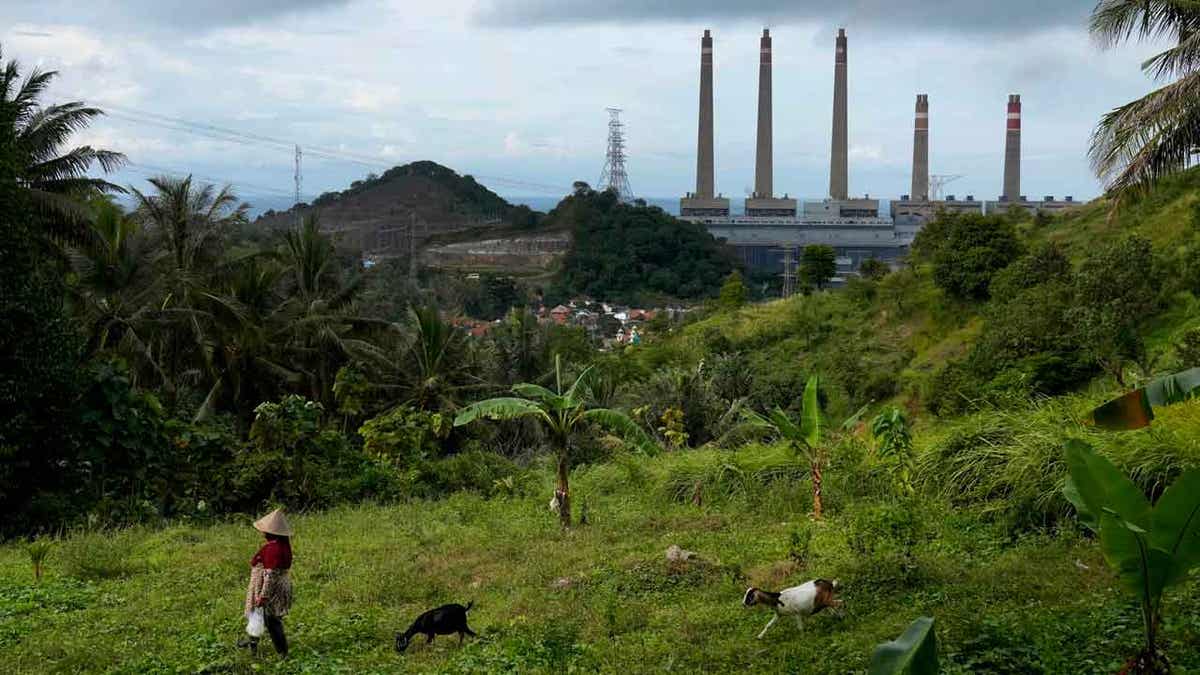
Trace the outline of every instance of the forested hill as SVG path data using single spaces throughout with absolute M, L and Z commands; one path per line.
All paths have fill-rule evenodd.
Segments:
M 381 175 L 372 174 L 363 180 L 355 181 L 346 190 L 326 192 L 307 204 L 283 212 L 267 211 L 256 222 L 267 227 L 288 227 L 295 222 L 297 209 L 303 214 L 318 213 L 322 223 L 335 229 L 406 225 L 414 218 L 427 225 L 435 233 L 444 229 L 482 223 L 531 225 L 536 217 L 528 207 L 512 205 L 469 175 L 460 175 L 451 169 L 431 161 L 419 161 L 389 169 Z
M 550 293 L 556 297 L 586 296 L 599 300 L 634 303 L 659 301 L 670 298 L 693 300 L 716 295 L 724 278 L 737 266 L 729 249 L 711 236 L 703 226 L 679 220 L 657 207 L 620 203 L 612 192 L 597 192 L 578 182 L 575 193 L 565 198 L 545 219 L 544 228 L 564 228 L 571 232 L 573 243 L 556 276 Z
M 1083 392 L 1098 402 L 1149 378 L 1200 365 L 1200 169 L 1164 179 L 1150 196 L 1114 211 L 1104 199 L 1059 215 L 949 217 L 930 223 L 915 242 L 911 265 L 876 279 L 855 279 L 843 289 L 745 307 L 737 312 L 721 312 L 662 338 L 651 337 L 639 356 L 650 369 L 671 366 L 690 368 L 724 355 L 734 363 L 729 369 L 753 379 L 754 387 L 742 393 L 761 406 L 791 405 L 809 373 L 822 373 L 832 409 L 847 416 L 866 403 L 894 400 L 913 410 L 948 417 L 1020 401 Z

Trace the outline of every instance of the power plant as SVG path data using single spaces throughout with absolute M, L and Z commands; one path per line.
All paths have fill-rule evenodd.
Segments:
M 941 200 L 939 181 L 931 193 L 929 95 L 917 93 L 914 116 L 911 192 L 889 202 L 889 215 L 880 215 L 880 200 L 849 195 L 848 40 L 844 27 L 835 37 L 833 106 L 829 186 L 829 198 L 816 201 L 799 201 L 785 194 L 777 198 L 773 178 L 772 38 L 768 29 L 762 31 L 759 47 L 759 78 L 754 189 L 744 202 L 744 215 L 731 215 L 728 199 L 715 192 L 714 163 L 714 73 L 712 32 L 706 28 L 701 39 L 700 86 L 696 190 L 680 199 L 680 218 L 705 225 L 713 236 L 727 240 L 748 267 L 781 270 L 786 278 L 795 268 L 799 250 L 811 244 L 828 245 L 836 249 L 839 281 L 855 274 L 863 261 L 872 257 L 895 266 L 899 264 L 922 225 L 940 211 L 983 213 L 1012 208 L 1053 211 L 1078 204 L 1069 196 L 1060 201 L 1049 195 L 1040 201 L 1029 201 L 1020 193 L 1021 131 L 1021 96 L 1009 94 L 1006 112 L 1003 184 L 997 201 L 979 201 L 972 194 L 961 200 L 950 194 Z M 958 177 L 934 176 L 938 179 Z

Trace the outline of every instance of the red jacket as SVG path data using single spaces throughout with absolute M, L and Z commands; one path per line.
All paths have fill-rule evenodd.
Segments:
M 251 567 L 261 564 L 266 569 L 289 569 L 292 564 L 292 553 L 289 542 L 279 540 L 268 540 L 251 559 Z

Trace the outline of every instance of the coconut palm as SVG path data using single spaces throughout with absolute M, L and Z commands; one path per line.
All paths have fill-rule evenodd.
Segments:
M 1142 70 L 1156 80 L 1171 82 L 1141 98 L 1114 109 L 1103 117 L 1093 134 L 1090 155 L 1094 170 L 1105 183 L 1107 189 L 1118 197 L 1129 191 L 1144 190 L 1161 176 L 1189 167 L 1200 144 L 1200 73 L 1200 3 L 1193 0 L 1102 0 L 1093 11 L 1089 30 L 1102 47 L 1108 48 L 1130 40 L 1153 41 L 1168 39 L 1172 46 L 1142 63 Z
M 154 253 L 136 220 L 107 198 L 93 199 L 88 236 L 71 252 L 71 264 L 75 280 L 71 287 L 73 301 L 83 322 L 88 353 L 111 351 L 126 357 L 133 363 L 151 366 L 150 370 L 158 370 L 147 341 L 153 309 L 148 292 L 153 278 Z
M 551 390 L 536 384 L 524 383 L 514 385 L 511 390 L 518 396 L 493 398 L 475 403 L 461 410 L 455 420 L 455 426 L 462 426 L 479 419 L 504 420 L 527 418 L 538 420 L 550 435 L 556 455 L 556 496 L 562 527 L 571 526 L 569 480 L 571 439 L 578 431 L 589 423 L 610 429 L 628 438 L 645 451 L 654 449 L 655 445 L 646 432 L 622 412 L 604 408 L 587 408 L 587 398 L 584 391 L 591 369 L 585 369 L 567 389 L 563 388 L 561 357 L 555 356 L 555 389 Z
M 281 258 L 287 270 L 289 296 L 281 308 L 284 321 L 277 339 L 286 338 L 292 362 L 299 365 L 307 378 L 311 397 L 333 407 L 332 387 L 338 369 L 350 361 L 372 363 L 382 367 L 390 365 L 387 356 L 370 338 L 374 331 L 393 329 L 390 323 L 358 316 L 354 300 L 362 288 L 362 277 L 357 275 L 342 284 L 337 272 L 335 250 L 331 237 L 321 232 L 317 217 L 305 217 L 295 229 L 286 234 Z
M 38 102 L 58 72 L 35 70 L 22 80 L 19 65 L 15 60 L 5 62 L 0 48 L 0 126 L 11 135 L 17 159 L 18 183 L 27 190 L 50 237 L 74 243 L 82 243 L 87 237 L 88 210 L 81 200 L 97 194 L 123 191 L 119 187 L 102 179 L 87 176 L 88 172 L 97 163 L 104 172 L 115 170 L 124 162 L 124 155 L 84 145 L 64 151 L 64 146 L 73 134 L 87 127 L 93 119 L 104 113 L 79 101 L 43 106 Z
M 823 470 L 827 457 L 827 446 L 831 443 L 824 435 L 824 423 L 818 401 L 819 377 L 813 374 L 807 381 L 803 395 L 799 421 L 795 421 L 779 407 L 764 416 L 750 409 L 743 410 L 743 417 L 748 426 L 764 431 L 781 439 L 789 445 L 793 451 L 809 463 L 813 497 L 813 517 L 820 520 L 823 513 L 822 490 Z M 851 429 L 868 407 L 864 406 L 840 425 L 843 431 Z
M 176 393 L 183 384 L 200 385 L 206 374 L 213 371 L 212 355 L 217 343 L 210 331 L 216 320 L 234 321 L 244 310 L 219 290 L 226 235 L 246 221 L 247 205 L 239 201 L 229 185 L 217 190 L 213 185 L 194 182 L 191 177 L 179 178 L 160 176 L 147 180 L 154 189 L 147 193 L 132 189 L 136 205 L 134 214 L 159 251 L 150 303 L 155 327 L 155 360 L 166 374 L 164 384 L 169 403 L 174 403 Z

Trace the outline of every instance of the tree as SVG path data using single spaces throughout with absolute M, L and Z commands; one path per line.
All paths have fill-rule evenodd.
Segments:
M 836 253 L 832 246 L 824 245 L 809 245 L 804 248 L 800 263 L 800 274 L 802 281 L 814 287 L 819 291 L 837 274 Z
M 1094 253 L 1083 261 L 1075 277 L 1074 307 L 1067 314 L 1077 328 L 1079 338 L 1087 353 L 1124 387 L 1124 364 L 1142 357 L 1144 346 L 1139 330 L 1140 321 L 1155 311 L 1158 300 L 1158 275 L 1150 242 L 1143 237 L 1131 236 Z
M 718 303 L 721 308 L 727 310 L 735 310 L 741 307 L 746 303 L 747 291 L 739 271 L 735 270 L 728 275 L 720 291 Z
M 77 373 L 80 363 L 80 341 L 63 306 L 65 290 L 44 247 L 38 245 L 37 213 L 29 192 L 18 187 L 20 155 L 16 148 L 16 129 L 9 123 L 0 124 L 0 420 L 0 501 L 0 533 L 6 534 L 30 528 L 33 524 L 67 517 L 75 510 L 68 497 L 56 495 L 60 488 L 77 487 L 61 466 L 70 461 L 74 448 L 71 430 L 64 421 L 73 418 L 80 389 Z M 8 121 L 12 115 L 12 102 L 0 97 L 0 114 Z
M 824 424 L 818 400 L 819 378 L 813 374 L 805 385 L 798 422 L 792 420 L 784 410 L 777 407 L 765 416 L 748 409 L 743 411 L 744 420 L 750 427 L 765 431 L 782 439 L 798 456 L 802 457 L 809 463 L 813 498 L 813 517 L 819 520 L 823 512 L 822 492 L 823 470 L 827 457 L 826 440 L 823 436 Z M 843 430 L 851 429 L 866 409 L 865 406 L 841 424 Z
M 1190 167 L 1195 149 L 1200 143 L 1200 107 L 1196 103 L 1200 87 L 1200 7 L 1196 3 L 1173 0 L 1104 0 L 1096 5 L 1090 23 L 1091 34 L 1103 47 L 1110 48 L 1130 40 L 1157 41 L 1165 38 L 1174 44 L 1142 63 L 1142 70 L 1155 80 L 1174 80 L 1143 97 L 1121 106 L 1104 115 L 1093 133 L 1090 151 L 1092 166 L 1109 191 L 1120 196 L 1132 190 L 1141 191 L 1163 176 Z
M 644 449 L 653 448 L 653 442 L 641 428 L 623 413 L 612 409 L 587 407 L 586 381 L 592 369 L 585 369 L 570 387 L 564 390 L 561 358 L 555 358 L 555 389 L 551 390 L 536 384 L 526 383 L 514 385 L 512 390 L 518 397 L 498 397 L 474 403 L 460 411 L 454 422 L 455 427 L 466 425 L 479 419 L 502 420 L 532 418 L 540 422 L 549 433 L 556 453 L 557 498 L 561 525 L 566 528 L 571 525 L 569 478 L 572 436 L 588 423 L 609 428 L 633 440 Z
M 12 60 L 5 63 L 0 48 L 0 126 L 12 138 L 7 150 L 11 154 L 16 183 L 28 194 L 30 211 L 39 215 L 39 234 L 74 243 L 84 242 L 90 213 L 80 200 L 98 194 L 124 191 L 117 186 L 104 180 L 87 176 L 88 172 L 95 163 L 105 172 L 116 170 L 124 161 L 124 155 L 83 145 L 64 152 L 63 147 L 74 133 L 87 127 L 93 119 L 104 113 L 79 101 L 43 106 L 38 102 L 58 73 L 35 69 L 21 82 L 19 64 Z
M 1022 248 L 1012 222 L 1003 216 L 953 213 L 941 213 L 937 219 L 943 222 L 934 230 L 946 237 L 938 246 L 929 242 L 914 242 L 914 248 L 920 243 L 923 250 L 932 250 L 933 281 L 948 294 L 962 300 L 986 300 L 990 295 L 990 284 L 993 277 L 1021 255 Z
M 890 266 L 876 258 L 872 257 L 862 261 L 859 268 L 859 273 L 863 278 L 874 281 L 878 281 L 891 272 Z
M 208 333 L 212 317 L 222 315 L 238 316 L 238 308 L 225 297 L 212 292 L 228 232 L 245 221 L 248 205 L 239 202 L 229 186 L 218 190 L 211 185 L 194 183 L 190 176 L 182 179 L 161 176 L 148 179 L 154 190 L 148 194 L 132 189 L 137 207 L 134 215 L 162 253 L 148 301 L 153 309 L 152 320 L 157 327 L 152 346 L 143 354 L 151 369 L 161 377 L 171 408 L 175 404 L 183 373 L 199 368 L 208 370 L 212 367 L 203 357 L 213 353 L 211 337 Z

